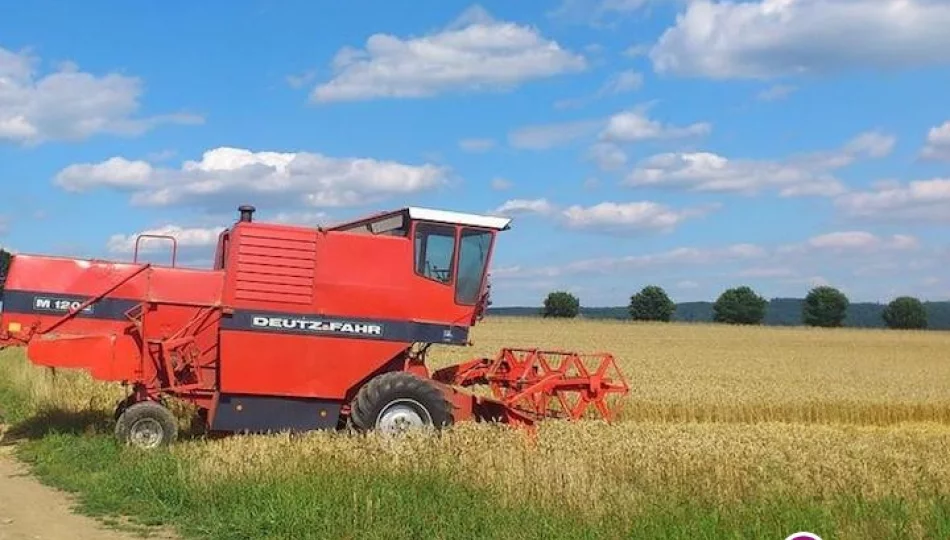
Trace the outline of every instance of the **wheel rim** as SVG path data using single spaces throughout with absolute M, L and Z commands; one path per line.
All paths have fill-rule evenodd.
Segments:
M 157 420 L 150 418 L 145 418 L 137 421 L 131 426 L 129 438 L 130 442 L 135 446 L 149 449 L 158 447 L 161 443 L 164 435 L 164 430 L 161 425 Z
M 376 421 L 376 428 L 386 434 L 393 434 L 404 433 L 411 430 L 426 428 L 432 425 L 431 415 L 419 402 L 407 398 L 393 401 L 381 410 Z

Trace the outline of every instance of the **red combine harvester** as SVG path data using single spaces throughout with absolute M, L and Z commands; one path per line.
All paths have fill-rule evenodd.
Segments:
M 25 346 L 30 361 L 41 366 L 85 369 L 97 380 L 122 382 L 132 390 L 116 407 L 116 436 L 125 443 L 152 449 L 177 439 L 176 420 L 163 401 L 169 395 L 193 403 L 208 430 L 215 432 L 269 432 L 343 428 L 394 430 L 423 426 L 439 428 L 463 420 L 496 421 L 530 426 L 542 418 L 580 419 L 592 411 L 610 422 L 616 412 L 606 398 L 628 393 L 628 385 L 610 353 L 591 355 L 532 349 L 503 349 L 493 358 L 482 358 L 430 372 L 424 361 L 431 344 L 467 345 L 470 327 L 482 318 L 488 303 L 487 272 L 496 234 L 510 226 L 509 219 L 419 208 L 404 208 L 325 228 L 254 222 L 252 206 L 241 206 L 239 220 L 219 236 L 213 270 L 176 268 L 177 242 L 173 237 L 171 266 L 138 262 L 139 236 L 132 263 L 20 254 L 11 256 L 6 273 L 0 263 L 0 346 Z M 493 397 L 483 397 L 462 388 L 487 384 Z

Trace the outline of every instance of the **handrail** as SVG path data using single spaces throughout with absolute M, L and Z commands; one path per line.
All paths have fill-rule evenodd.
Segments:
M 168 239 L 172 241 L 173 246 L 171 267 L 175 267 L 177 255 L 177 240 L 175 237 L 168 235 L 144 234 L 139 234 L 136 239 L 134 251 L 133 262 L 138 263 L 139 244 L 142 238 Z
M 149 264 L 145 264 L 137 269 L 129 275 L 107 289 L 82 303 L 82 304 L 71 310 L 53 323 L 48 327 L 37 333 L 42 334 L 48 333 L 63 323 L 72 318 L 77 314 L 91 305 L 97 302 L 122 285 L 128 282 L 135 277 L 152 266 Z

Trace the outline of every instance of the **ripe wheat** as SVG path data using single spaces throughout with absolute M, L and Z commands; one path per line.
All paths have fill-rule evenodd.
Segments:
M 587 352 L 604 351 L 614 353 L 631 387 L 619 420 L 667 422 L 674 421 L 760 422 L 775 421 L 884 425 L 908 421 L 930 421 L 950 424 L 950 332 L 903 332 L 869 329 L 825 329 L 728 326 L 705 324 L 667 324 L 612 321 L 489 318 L 473 329 L 473 348 L 439 348 L 431 357 L 436 366 L 464 360 L 471 356 L 492 356 L 502 346 L 552 348 Z
M 829 330 L 525 319 L 489 319 L 474 329 L 475 348 L 436 348 L 431 357 L 434 367 L 494 352 L 502 346 L 557 348 L 615 353 L 631 385 L 631 394 L 617 424 L 546 422 L 533 440 L 519 430 L 487 425 L 459 425 L 439 436 L 412 436 L 394 440 L 370 434 L 314 433 L 298 436 L 238 436 L 217 440 L 185 440 L 170 450 L 195 467 L 187 469 L 195 485 L 209 485 L 238 477 L 275 481 L 282 477 L 341 467 L 438 474 L 489 489 L 511 502 L 527 501 L 555 508 L 570 507 L 588 514 L 629 518 L 646 504 L 668 497 L 723 503 L 762 497 L 834 497 L 841 494 L 877 499 L 895 495 L 912 502 L 950 490 L 950 358 L 950 334 L 933 332 L 896 332 L 869 330 Z M 92 382 L 82 373 L 58 372 L 54 380 L 48 371 L 30 366 L 18 352 L 0 353 L 0 376 L 31 396 L 35 407 L 74 411 L 98 409 L 110 415 L 121 388 Z

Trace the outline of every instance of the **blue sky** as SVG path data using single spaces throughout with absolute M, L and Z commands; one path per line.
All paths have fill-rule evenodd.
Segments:
M 803 296 L 814 284 L 832 284 L 858 300 L 885 301 L 901 293 L 950 300 L 948 224 L 950 220 L 950 32 L 950 3 L 934 0 L 766 0 L 735 3 L 679 0 L 554 0 L 550 2 L 446 1 L 334 3 L 252 0 L 241 2 L 163 3 L 161 8 L 99 1 L 72 3 L 37 0 L 0 6 L 0 177 L 4 190 L 0 219 L 0 244 L 17 251 L 128 259 L 136 232 L 165 232 L 178 236 L 186 264 L 208 265 L 217 231 L 234 220 L 239 203 L 256 204 L 259 218 L 314 226 L 406 204 L 512 216 L 513 229 L 502 234 L 492 267 L 495 305 L 538 305 L 551 289 L 573 290 L 585 305 L 619 305 L 646 284 L 661 284 L 676 301 L 712 300 L 727 287 L 749 284 L 766 297 Z M 155 261 L 168 256 L 156 244 Z

